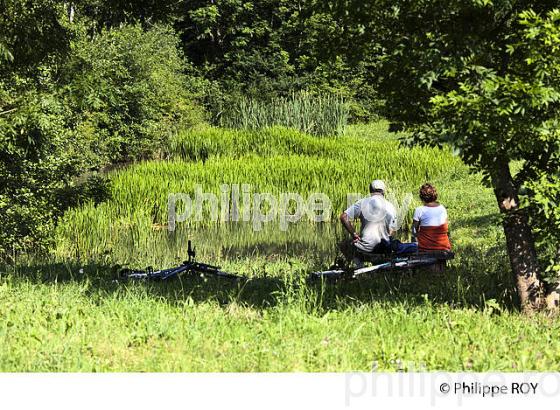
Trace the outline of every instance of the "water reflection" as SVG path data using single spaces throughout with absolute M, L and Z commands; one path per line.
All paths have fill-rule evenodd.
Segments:
M 209 226 L 191 227 L 182 227 L 171 233 L 165 233 L 169 245 L 175 248 L 184 248 L 188 240 L 192 240 L 201 256 L 225 259 L 235 259 L 260 256 L 269 258 L 294 257 L 307 258 L 320 255 L 331 255 L 336 251 L 336 242 L 344 236 L 340 224 L 330 223 L 302 223 L 290 225 L 286 231 L 279 230 L 276 225 L 266 225 L 259 231 L 254 231 L 251 223 L 235 223 L 233 224 L 214 224 Z

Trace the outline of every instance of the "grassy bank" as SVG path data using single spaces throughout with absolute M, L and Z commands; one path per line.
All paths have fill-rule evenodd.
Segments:
M 56 245 L 48 257 L 22 259 L 14 266 L 0 267 L 0 370 L 69 371 L 338 371 L 383 369 L 486 371 L 559 370 L 558 323 L 543 317 L 529 319 L 519 315 L 492 190 L 482 187 L 479 175 L 472 175 L 450 151 L 420 148 L 403 149 L 383 124 L 350 127 L 345 136 L 317 138 L 281 128 L 257 131 L 235 131 L 212 128 L 181 133 L 169 149 L 170 161 L 140 163 L 111 173 L 112 197 L 98 206 L 88 204 L 67 213 L 58 230 Z M 437 185 L 450 216 L 453 246 L 457 256 L 444 273 L 388 273 L 335 286 L 305 283 L 304 278 L 312 270 L 326 267 L 335 257 L 335 241 L 343 236 L 338 224 L 301 222 L 282 232 L 274 221 L 256 233 L 249 224 L 229 224 L 207 220 L 181 224 L 173 234 L 166 231 L 166 203 L 169 192 L 193 193 L 197 184 L 206 191 L 218 193 L 220 184 L 249 183 L 255 192 L 326 193 L 332 201 L 334 217 L 345 205 L 347 192 L 365 193 L 371 178 L 384 178 L 397 202 L 428 179 Z M 186 277 L 166 284 L 114 283 L 115 265 L 168 267 L 185 259 L 187 239 L 193 239 L 201 258 L 252 278 L 243 284 Z M 405 214 L 406 229 L 416 201 Z

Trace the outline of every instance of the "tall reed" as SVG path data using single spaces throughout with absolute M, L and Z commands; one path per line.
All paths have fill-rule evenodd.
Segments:
M 259 129 L 277 125 L 293 128 L 317 136 L 338 136 L 344 134 L 347 125 L 348 111 L 348 106 L 342 97 L 328 94 L 315 95 L 307 92 L 299 92 L 287 97 L 278 97 L 267 100 L 261 100 L 244 97 L 232 102 L 224 109 L 220 118 L 220 125 L 224 127 L 246 129 Z

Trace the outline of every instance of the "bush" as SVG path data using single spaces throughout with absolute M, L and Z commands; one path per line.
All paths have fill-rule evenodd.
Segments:
M 144 32 L 138 24 L 104 31 L 91 40 L 83 36 L 72 44 L 72 50 L 65 73 L 67 94 L 75 116 L 74 128 L 89 145 L 93 154 L 92 160 L 102 164 L 128 161 L 153 157 L 157 155 L 168 139 L 177 129 L 191 126 L 202 121 L 202 111 L 194 102 L 193 81 L 183 73 L 185 63 L 177 47 L 178 40 L 169 28 L 158 26 Z
M 30 249 L 39 249 L 46 244 L 57 216 L 62 211 L 56 198 L 57 192 L 68 186 L 72 178 L 77 175 L 82 167 L 79 146 L 65 126 L 65 107 L 52 88 L 42 89 L 34 89 L 35 85 L 24 79 L 11 77 L 11 83 L 19 83 L 15 89 L 8 86 L 0 80 L 0 165 L 0 245 L 0 260 Z

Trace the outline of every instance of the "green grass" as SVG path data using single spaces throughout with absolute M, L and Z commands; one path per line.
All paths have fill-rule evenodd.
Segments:
M 141 163 L 112 173 L 112 197 L 96 207 L 89 203 L 64 215 L 51 255 L 22 257 L 15 265 L 0 267 L 0 371 L 339 371 L 379 369 L 393 371 L 400 365 L 412 370 L 488 371 L 559 370 L 558 322 L 539 315 L 529 319 L 518 313 L 496 205 L 491 190 L 446 150 L 400 148 L 394 136 L 386 132 L 386 122 L 365 126 L 352 126 L 343 137 L 319 139 L 282 128 L 253 131 L 238 131 L 210 128 L 181 133 L 169 149 L 170 161 Z M 335 240 L 343 235 L 337 223 L 298 223 L 282 233 L 274 223 L 255 233 L 248 225 L 210 222 L 183 224 L 173 234 L 165 231 L 165 201 L 169 192 L 191 192 L 196 183 L 215 193 L 221 183 L 252 183 L 257 190 L 275 192 L 326 192 L 339 212 L 344 206 L 346 192 L 366 192 L 368 182 L 375 177 L 384 178 L 398 199 L 429 179 L 438 186 L 442 202 L 448 208 L 456 257 L 444 273 L 387 273 L 335 286 L 305 283 L 304 278 L 312 270 L 327 267 L 335 255 Z M 185 258 L 187 239 L 193 239 L 201 258 L 252 278 L 248 282 L 238 283 L 187 277 L 165 284 L 114 284 L 115 265 L 168 267 Z
M 212 298 L 200 301 L 178 289 L 165 289 L 155 286 L 116 286 L 110 289 L 100 289 L 92 282 L 41 284 L 9 281 L 0 287 L 0 307 L 3 319 L 0 325 L 0 371 L 312 371 L 369 370 L 375 365 L 378 370 L 394 371 L 401 367 L 410 370 L 502 371 L 557 370 L 560 357 L 560 341 L 554 336 L 560 331 L 559 324 L 545 319 L 529 320 L 515 313 L 483 311 L 432 304 L 429 300 L 418 302 L 358 301 L 341 304 L 337 309 L 318 309 L 312 305 L 303 305 L 297 291 L 287 291 L 273 306 L 259 309 L 234 299 L 223 301 Z

